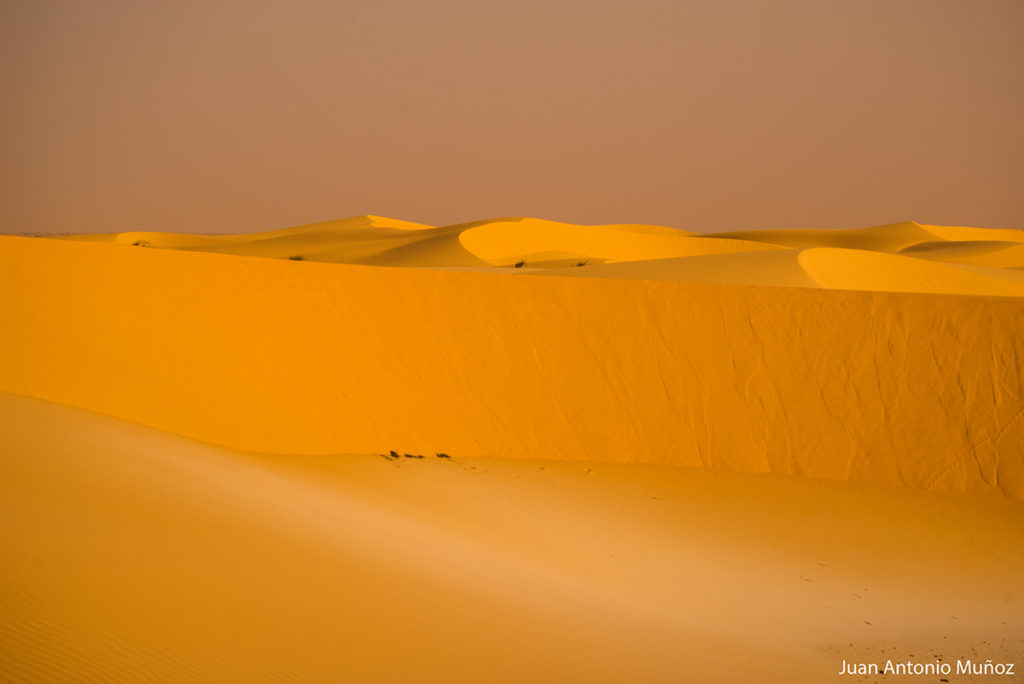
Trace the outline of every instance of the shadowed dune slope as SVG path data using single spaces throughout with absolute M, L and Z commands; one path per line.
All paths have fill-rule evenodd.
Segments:
M 920 242 L 935 239 L 935 235 L 919 224 L 912 222 L 903 222 L 867 228 L 825 230 L 803 229 L 790 229 L 747 231 L 737 231 L 714 234 L 716 237 L 738 239 L 763 242 L 795 248 L 830 247 L 879 251 L 896 251 Z
M 1017 269 L 1024 268 L 1024 243 L 994 240 L 973 241 L 950 242 L 942 241 L 922 243 L 907 248 L 901 253 L 918 258 L 938 260 L 950 263 L 967 264 L 1002 269 L 1013 268 Z
M 749 240 L 787 246 L 795 248 L 830 247 L 888 252 L 899 251 L 916 244 L 938 240 L 947 242 L 996 240 L 1024 243 L 1024 232 L 1014 230 L 926 225 L 909 221 L 873 227 L 850 229 L 793 229 L 725 232 L 711 235 L 716 237 Z
M 459 457 L 487 456 L 671 464 L 790 474 L 952 491 L 996 490 L 1024 499 L 1024 380 L 1020 356 L 1024 301 L 1018 298 L 850 291 L 604 278 L 520 277 L 504 273 L 312 263 L 68 241 L 0 237 L 0 316 L 0 390 L 85 408 L 212 443 L 250 450 L 287 453 L 447 452 Z M 846 270 L 848 249 L 813 249 L 800 255 L 818 278 L 859 279 L 869 267 Z M 933 266 L 948 266 L 908 257 L 862 253 Z
M 571 277 L 589 277 L 623 279 L 735 284 L 815 288 L 821 285 L 802 269 L 799 259 L 800 250 L 792 249 L 737 253 L 714 254 L 642 261 L 632 261 L 587 265 L 583 267 L 551 269 L 550 274 Z

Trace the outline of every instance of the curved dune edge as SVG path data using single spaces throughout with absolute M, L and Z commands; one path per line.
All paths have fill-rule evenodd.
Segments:
M 816 684 L 833 678 L 842 662 L 884 662 L 889 657 L 928 662 L 974 656 L 1012 662 L 1024 634 L 1024 598 L 1019 591 L 1024 549 L 1017 541 L 1024 516 L 1021 502 L 987 494 L 950 496 L 796 478 L 629 464 L 439 459 L 390 462 L 375 456 L 271 457 L 228 451 L 103 416 L 0 393 L 0 621 L 0 679 L 7 681 L 339 682 L 449 681 L 453 682 L 622 681 Z
M 1024 280 L 1016 281 L 990 273 L 988 269 L 966 269 L 956 265 L 881 252 L 835 248 L 814 248 L 801 251 L 798 257 L 799 264 L 806 273 L 823 286 L 832 289 L 859 290 L 1015 297 L 1024 297 Z
M 80 407 L 208 442 L 251 451 L 305 454 L 405 452 L 519 458 L 650 463 L 785 474 L 959 492 L 994 490 L 1024 499 L 1024 385 L 1019 362 L 1024 303 L 1020 299 L 583 278 L 527 278 L 487 273 L 324 264 L 10 237 L 0 238 L 3 290 L 19 294 L 2 302 L 0 390 Z
M 1016 269 L 1024 268 L 1024 231 L 936 226 L 905 222 L 867 228 L 832 230 L 769 230 L 700 234 L 662 226 L 635 224 L 579 225 L 526 217 L 491 219 L 439 227 L 369 215 L 259 233 L 226 235 L 191 235 L 140 231 L 116 234 L 65 236 L 65 240 L 278 259 L 415 268 L 444 268 L 525 274 L 766 285 L 770 286 L 1008 296 L 1021 296 Z M 951 264 L 971 273 L 900 261 L 895 257 Z M 864 251 L 881 255 L 872 264 L 865 261 Z
M 732 253 L 723 253 L 641 261 L 607 263 L 555 269 L 545 272 L 566 277 L 584 277 L 748 285 L 787 287 L 820 288 L 821 284 L 810 276 L 802 267 L 799 261 L 800 249 L 779 249 Z
M 988 267 L 995 269 L 1017 269 L 1024 268 L 1024 244 L 1014 242 L 994 240 L 980 240 L 976 241 L 948 242 L 941 241 L 918 244 L 906 249 L 903 253 L 917 258 L 932 259 L 955 264 L 965 264 Z
M 513 221 L 490 222 L 466 228 L 459 233 L 459 241 L 470 252 L 494 265 L 514 264 L 521 260 L 528 263 L 547 262 L 559 259 L 585 259 L 602 261 L 633 261 L 705 254 L 729 253 L 781 249 L 777 246 L 737 240 L 706 238 L 699 239 L 682 231 L 650 226 L 615 225 L 603 226 L 579 226 L 535 219 L 521 219 Z

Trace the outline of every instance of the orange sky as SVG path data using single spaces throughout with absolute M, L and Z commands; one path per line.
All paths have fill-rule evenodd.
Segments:
M 1024 228 L 1024 3 L 1017 0 L 680 1 L 676 0 L 479 2 L 398 0 L 342 2 L 43 0 L 0 5 L 0 136 L 0 231 L 251 231 L 368 213 L 438 224 L 496 216 L 531 215 L 575 222 L 649 222 L 705 231 L 747 228 L 859 226 L 909 219 L 932 223 Z

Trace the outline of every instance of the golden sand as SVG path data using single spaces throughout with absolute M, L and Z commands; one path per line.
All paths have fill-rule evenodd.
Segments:
M 751 231 L 709 236 L 642 225 L 577 226 L 535 219 L 502 219 L 436 227 L 368 216 L 259 234 L 198 236 L 145 232 L 38 239 L 0 236 L 0 483 L 3 520 L 0 572 L 0 679 L 52 681 L 826 681 L 848 660 L 898 655 L 1022 659 L 1024 534 L 1024 233 L 903 223 L 857 230 Z M 427 458 L 383 458 L 391 450 Z
M 800 475 L 947 491 L 995 490 L 1024 499 L 1024 378 L 1019 361 L 1024 272 L 907 256 L 908 245 L 963 237 L 976 244 L 979 231 L 900 224 L 856 231 L 777 231 L 706 237 L 643 226 L 578 227 L 524 219 L 433 228 L 366 217 L 264 234 L 202 238 L 218 242 L 197 247 L 192 236 L 133 233 L 86 241 L 0 238 L 6 301 L 0 351 L 8 363 L 0 379 L 0 390 L 92 410 L 230 448 L 279 453 L 447 452 L 454 455 L 654 463 Z M 373 268 L 363 264 L 393 261 L 417 256 L 418 267 Z M 442 268 L 469 259 L 506 265 Z M 530 266 L 536 256 L 561 264 L 547 269 Z M 566 267 L 565 260 L 613 262 Z M 320 257 L 358 263 L 318 263 Z
M 378 456 L 271 457 L 232 452 L 104 417 L 33 400 L 0 395 L 2 566 L 0 576 L 0 680 L 111 681 L 624 682 L 829 682 L 844 658 L 969 657 L 979 647 L 986 658 L 1013 659 L 1024 636 L 1024 547 L 1019 542 L 1024 513 L 1019 503 L 993 494 L 945 495 L 813 479 L 655 466 L 489 459 L 384 459 Z

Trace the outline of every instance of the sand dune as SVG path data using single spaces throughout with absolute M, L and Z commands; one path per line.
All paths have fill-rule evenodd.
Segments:
M 1024 498 L 1024 379 L 1019 362 L 1022 283 L 983 275 L 1003 270 L 944 263 L 875 251 L 822 247 L 718 256 L 717 269 L 731 256 L 764 265 L 744 272 L 794 286 L 804 276 L 833 289 L 704 283 L 655 279 L 690 259 L 650 260 L 649 279 L 554 277 L 565 271 L 523 268 L 383 268 L 79 242 L 5 237 L 0 255 L 5 291 L 20 293 L 4 301 L 0 390 L 77 406 L 231 448 L 286 453 L 448 452 L 456 455 L 656 463 L 802 475 L 949 491 L 993 490 Z M 449 237 L 437 250 L 455 250 L 455 230 L 378 228 L 361 219 L 342 223 L 361 251 L 379 229 L 394 250 L 432 255 L 434 241 Z M 643 276 L 643 261 L 580 267 L 580 274 L 623 267 Z M 884 236 L 932 233 L 917 225 L 857 232 Z M 306 227 L 293 239 L 323 240 L 333 229 Z M 292 233 L 252 238 L 244 245 L 276 244 Z M 398 236 L 427 238 L 397 245 Z M 659 241 L 668 229 L 650 229 Z
M 1024 281 L 1019 281 L 1016 274 L 1002 274 L 999 269 L 967 269 L 957 265 L 919 259 L 901 255 L 861 250 L 830 248 L 814 248 L 801 251 L 798 260 L 804 271 L 824 287 L 852 290 L 875 290 L 895 292 L 913 292 L 1016 297 L 1024 296 Z
M 21 397 L 0 396 L 0 604 L 0 678 L 6 681 L 619 682 L 818 682 L 831 680 L 844 657 L 908 658 L 917 644 L 947 659 L 966 657 L 984 641 L 985 657 L 1012 660 L 1024 634 L 1024 597 L 1019 590 L 1024 548 L 1017 542 L 1024 512 L 1018 503 L 993 495 L 941 495 L 778 476 L 757 476 L 672 467 L 538 461 L 409 459 L 392 462 L 377 456 L 273 457 L 227 451 L 100 416 Z
M 829 247 L 878 251 L 896 251 L 920 242 L 935 239 L 935 234 L 922 225 L 912 222 L 903 222 L 867 228 L 849 229 L 815 230 L 811 229 L 748 231 L 739 231 L 716 234 L 720 237 L 748 240 L 797 248 Z
M 467 228 L 460 233 L 460 241 L 468 250 L 495 265 L 511 265 L 521 261 L 534 265 L 538 263 L 555 263 L 559 260 L 576 261 L 633 261 L 658 258 L 778 249 L 775 245 L 764 245 L 735 240 L 711 238 L 696 239 L 683 231 L 653 226 L 623 225 L 595 226 L 577 226 L 533 219 L 489 222 Z
M 725 253 L 673 258 L 585 265 L 585 267 L 552 269 L 551 274 L 573 277 L 596 277 L 603 278 L 753 285 L 772 287 L 792 287 L 817 288 L 822 286 L 802 268 L 799 260 L 800 250 L 789 249 L 736 253 Z
M 753 231 L 707 236 L 642 224 L 584 226 L 516 217 L 437 227 L 367 216 L 249 235 L 188 235 L 142 232 L 40 239 L 0 235 L 0 679 L 16 681 L 818 682 L 833 679 L 842 660 L 1019 658 L 1024 629 L 1020 580 L 1024 561 L 1024 372 L 1021 364 L 1024 309 L 1023 233 L 905 223 L 841 231 Z
M 918 258 L 931 259 L 958 264 L 968 264 L 999 269 L 1024 268 L 1024 245 L 1016 242 L 993 240 L 979 240 L 954 242 L 939 241 L 922 243 L 906 248 L 902 253 Z
M 144 247 L 335 263 L 502 271 L 517 266 L 516 273 L 839 289 L 1021 296 L 1020 281 L 1011 270 L 1024 268 L 1024 231 L 935 226 L 906 222 L 861 229 L 831 230 L 765 230 L 702 235 L 667 227 L 635 224 L 585 226 L 528 218 L 494 219 L 437 227 L 374 216 L 364 216 L 256 234 L 203 236 L 148 232 L 70 236 L 61 239 Z M 886 256 L 895 253 L 911 259 L 974 267 L 968 273 Z M 846 252 L 803 252 L 822 248 L 851 250 Z M 587 273 L 574 273 L 570 268 L 587 267 Z M 616 264 L 615 268 L 596 268 L 603 264 Z M 870 258 L 862 252 L 880 253 Z

